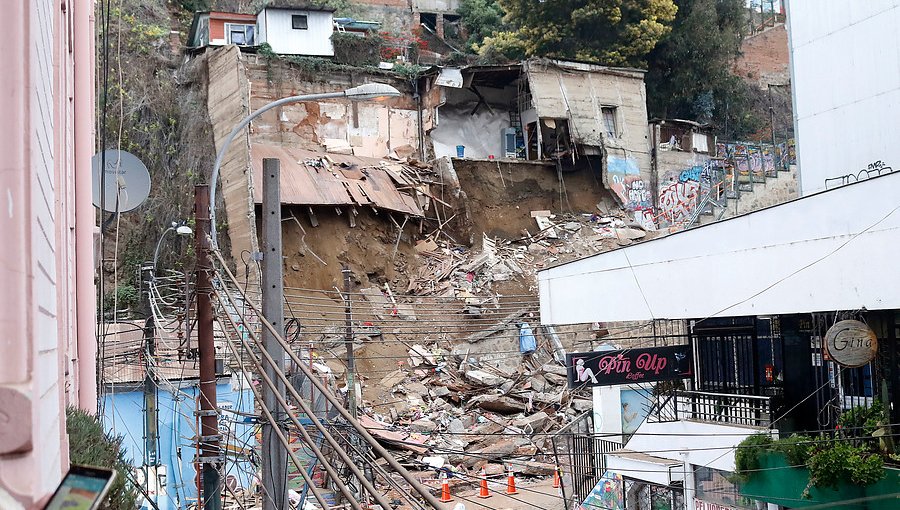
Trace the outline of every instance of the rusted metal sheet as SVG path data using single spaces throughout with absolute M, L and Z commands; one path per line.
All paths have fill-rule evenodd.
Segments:
M 310 206 L 369 206 L 422 217 L 422 211 L 413 196 L 397 189 L 389 172 L 399 173 L 400 165 L 376 159 L 347 155 L 327 154 L 301 149 L 265 144 L 251 144 L 251 161 L 254 182 L 261 182 L 263 158 L 278 158 L 281 162 L 281 199 L 283 204 Z M 254 203 L 261 204 L 261 195 L 254 193 Z

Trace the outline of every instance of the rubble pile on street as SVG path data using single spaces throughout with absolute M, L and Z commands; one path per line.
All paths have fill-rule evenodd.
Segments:
M 405 364 L 376 383 L 390 392 L 391 404 L 385 414 L 373 411 L 385 408 L 368 401 L 363 408 L 370 413 L 361 420 L 373 435 L 394 451 L 398 458 L 422 469 L 442 469 L 475 477 L 483 466 L 489 475 L 501 475 L 509 465 L 521 476 L 552 476 L 555 466 L 550 435 L 574 417 L 590 408 L 591 400 L 575 397 L 566 389 L 566 369 L 542 349 L 523 359 L 515 373 L 508 373 L 488 364 L 482 364 L 453 355 L 447 350 L 434 345 L 427 347 L 416 343 L 408 350 L 409 358 Z M 537 362 L 546 357 L 546 363 Z

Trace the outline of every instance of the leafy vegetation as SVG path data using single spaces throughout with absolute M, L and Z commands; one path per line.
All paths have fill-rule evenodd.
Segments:
M 364 66 L 377 65 L 381 57 L 381 48 L 384 41 L 383 37 L 376 33 L 370 33 L 365 37 L 350 33 L 335 32 L 331 37 L 334 49 L 334 60 L 338 63 L 360 67 Z
M 125 452 L 122 446 L 123 436 L 113 436 L 105 431 L 97 418 L 75 407 L 68 407 L 66 413 L 66 428 L 69 438 L 69 457 L 72 464 L 100 467 L 114 469 L 117 475 L 106 500 L 100 507 L 104 510 L 132 510 L 136 507 L 137 493 L 130 481 L 129 474 L 132 468 L 125 456 Z
M 869 437 L 879 426 L 884 408 L 878 404 L 866 408 L 858 407 L 845 412 L 840 419 L 842 426 L 838 428 L 839 437 L 818 439 L 796 435 L 776 440 L 765 434 L 756 434 L 748 437 L 740 444 L 735 455 L 735 474 L 738 481 L 745 481 L 760 469 L 760 457 L 767 452 L 777 452 L 783 454 L 790 466 L 798 468 L 806 467 L 809 471 L 809 486 L 837 489 L 843 482 L 862 486 L 874 484 L 884 476 L 884 458 L 875 449 L 874 442 L 858 441 Z M 858 434 L 848 437 L 842 432 L 849 429 L 856 430 Z
M 744 479 L 752 473 L 760 469 L 760 458 L 761 454 L 770 449 L 774 442 L 771 436 L 764 434 L 755 434 L 748 437 L 741 442 L 735 453 L 735 473 L 739 479 Z
M 848 481 L 853 484 L 863 486 L 875 483 L 884 476 L 884 459 L 879 455 L 868 451 L 865 447 L 852 445 L 846 440 L 839 440 L 824 443 L 818 447 L 809 459 L 810 481 L 811 485 L 822 488 L 837 488 Z
M 752 92 L 749 86 L 732 72 L 732 66 L 739 53 L 745 32 L 747 11 L 742 0 L 677 0 L 678 11 L 670 30 L 648 54 L 648 72 L 646 79 L 648 95 L 648 111 L 651 117 L 692 119 L 704 123 L 710 123 L 727 137 L 733 139 L 760 129 L 762 121 L 752 108 Z
M 513 31 L 498 32 L 495 36 L 487 38 L 480 51 L 489 51 L 494 44 L 501 53 L 509 53 L 512 48 L 523 48 L 526 56 L 544 56 L 601 62 L 610 65 L 643 67 L 646 63 L 646 56 L 669 31 L 677 10 L 674 0 L 547 0 L 537 3 L 530 0 L 499 0 L 506 13 L 505 20 L 517 28 Z
M 461 0 L 457 12 L 460 16 L 468 36 L 467 44 L 468 49 L 476 51 L 481 45 L 485 38 L 493 35 L 504 27 L 503 19 L 505 15 L 503 8 L 497 0 Z

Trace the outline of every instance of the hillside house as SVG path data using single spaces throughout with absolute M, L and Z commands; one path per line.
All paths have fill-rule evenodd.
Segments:
M 278 6 L 266 6 L 256 14 L 248 14 L 212 11 L 195 13 L 188 37 L 188 47 L 194 49 L 223 46 L 232 44 L 242 47 L 256 47 L 266 42 L 275 53 L 285 55 L 296 55 L 330 57 L 334 55 L 331 37 L 334 31 L 333 9 L 302 6 Z
M 435 156 L 541 162 L 565 171 L 582 168 L 602 175 L 602 182 L 637 221 L 652 227 L 651 162 L 643 71 L 639 70 L 565 61 L 532 59 L 515 65 L 493 66 L 472 66 L 461 69 L 444 68 L 435 82 L 442 90 L 442 105 L 439 109 L 437 125 L 431 133 Z M 456 146 L 463 146 L 459 155 Z
M 241 46 L 257 46 L 256 16 L 251 14 L 232 13 L 226 12 L 212 11 L 208 12 L 199 12 L 195 13 L 188 37 L 188 48 L 201 48 L 209 46 L 222 46 L 230 44 Z
M 256 16 L 260 43 L 268 43 L 275 53 L 286 55 L 333 56 L 334 52 L 331 40 L 334 29 L 333 9 L 321 7 L 283 6 L 274 7 L 270 5 L 259 11 Z

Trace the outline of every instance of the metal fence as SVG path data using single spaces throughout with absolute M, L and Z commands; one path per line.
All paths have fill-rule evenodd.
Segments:
M 681 420 L 689 420 L 767 428 L 772 420 L 771 397 L 763 396 L 741 395 L 694 391 L 673 390 L 670 394 L 656 396 L 657 400 L 648 417 L 649 422 L 667 422 Z
M 606 468 L 605 454 L 621 449 L 623 442 L 598 437 L 593 432 L 592 412 L 585 412 L 555 434 L 551 438 L 557 463 L 560 469 L 562 495 L 566 510 L 577 508 L 587 497 L 599 481 Z

